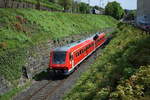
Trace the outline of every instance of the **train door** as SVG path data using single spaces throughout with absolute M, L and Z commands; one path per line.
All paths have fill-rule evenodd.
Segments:
M 74 60 L 73 53 L 70 53 L 70 59 L 71 67 L 74 67 Z

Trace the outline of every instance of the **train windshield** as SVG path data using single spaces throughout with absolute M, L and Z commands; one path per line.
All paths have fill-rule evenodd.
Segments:
M 54 52 L 53 57 L 53 64 L 64 64 L 65 62 L 66 56 L 66 52 Z

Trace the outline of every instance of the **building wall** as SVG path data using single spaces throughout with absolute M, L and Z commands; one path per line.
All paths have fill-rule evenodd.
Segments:
M 138 16 L 149 15 L 150 13 L 150 0 L 137 0 L 137 14 Z
M 136 21 L 138 25 L 143 24 L 150 24 L 150 0 L 137 0 L 137 20 Z

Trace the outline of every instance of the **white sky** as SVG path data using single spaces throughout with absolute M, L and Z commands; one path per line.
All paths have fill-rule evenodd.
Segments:
M 90 5 L 99 5 L 103 7 L 109 2 L 115 1 L 119 2 L 124 9 L 136 9 L 137 7 L 137 0 L 78 0 L 78 1 L 87 2 L 88 3 L 90 1 Z

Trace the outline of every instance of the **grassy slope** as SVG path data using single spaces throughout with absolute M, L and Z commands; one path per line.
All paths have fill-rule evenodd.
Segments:
M 28 9 L 0 9 L 0 14 L 1 12 L 0 18 L 1 16 L 0 23 L 0 36 L 1 34 L 0 42 L 5 42 L 4 45 L 4 47 L 7 43 L 7 48 L 14 48 L 26 45 L 28 45 L 31 43 L 37 43 L 42 40 L 55 39 L 60 38 L 71 35 L 72 34 L 77 34 L 95 31 L 98 30 L 102 29 L 100 28 L 112 27 L 115 25 L 115 21 L 113 18 L 105 16 L 89 15 L 83 15 L 64 13 L 50 12 L 44 11 L 40 11 Z
M 116 25 L 116 21 L 112 18 L 107 16 L 89 15 L 75 14 L 56 12 L 39 11 L 30 9 L 4 9 L 0 8 L 0 63 L 1 61 L 0 68 L 0 76 L 4 76 L 7 80 L 11 81 L 18 79 L 21 75 L 21 69 L 24 64 L 25 64 L 26 60 L 27 53 L 26 53 L 28 49 L 27 48 L 32 46 L 33 45 L 37 45 L 42 42 L 46 42 L 51 39 L 59 39 L 64 37 L 67 36 L 75 34 L 87 34 L 87 32 L 92 32 L 108 27 L 113 27 Z M 13 84 L 17 84 L 16 80 Z
M 105 49 L 101 56 L 97 58 L 96 62 L 90 68 L 87 72 L 83 74 L 76 84 L 72 91 L 65 96 L 64 99 L 67 100 L 106 100 L 110 99 L 115 100 L 134 100 L 143 98 L 143 100 L 147 98 L 149 98 L 150 92 L 149 93 L 150 87 L 150 75 L 149 77 L 150 71 L 150 35 L 147 34 L 143 32 L 142 31 L 127 25 L 120 25 L 118 29 L 115 33 L 115 37 Z

